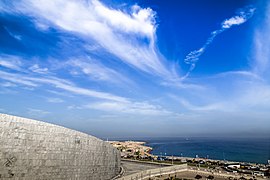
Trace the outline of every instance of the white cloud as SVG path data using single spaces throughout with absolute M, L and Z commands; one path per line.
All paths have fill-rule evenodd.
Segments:
M 134 5 L 132 8 L 133 12 L 129 15 L 119 10 L 110 9 L 102 4 L 98 1 L 94 0 L 93 2 L 94 8 L 98 16 L 102 18 L 104 20 L 111 26 L 121 31 L 129 33 L 138 33 L 151 39 L 153 38 L 153 34 L 155 33 L 155 18 L 154 20 L 155 13 L 150 8 L 142 9 L 137 5 Z
M 174 80 L 161 82 L 161 85 L 164 86 L 176 88 L 180 89 L 184 89 L 195 90 L 193 91 L 198 90 L 204 90 L 205 88 L 202 84 L 190 83 L 192 82 L 184 83 L 179 80 L 181 79 L 178 79 Z M 181 78 L 182 79 L 185 77 Z
M 176 101 L 181 107 L 189 112 L 204 113 L 211 113 L 214 115 L 218 112 L 232 112 L 237 114 L 247 115 L 253 113 L 268 115 L 270 115 L 269 111 L 270 103 L 270 87 L 268 82 L 264 79 L 256 74 L 252 72 L 246 71 L 230 71 L 232 72 L 227 72 L 200 79 L 201 83 L 205 84 L 206 88 L 204 92 L 200 91 L 199 92 L 193 91 L 192 96 L 170 95 L 169 96 L 172 100 Z
M 192 51 L 187 55 L 184 61 L 185 61 L 185 63 L 190 65 L 189 71 L 186 74 L 182 79 L 184 79 L 188 77 L 195 67 L 197 62 L 198 61 L 200 56 L 204 53 L 208 46 L 212 43 L 216 36 L 220 34 L 226 30 L 231 28 L 234 25 L 240 25 L 242 24 L 252 17 L 256 9 L 251 7 L 245 7 L 238 12 L 237 15 L 229 19 L 227 19 L 221 24 L 221 28 L 212 32 L 211 31 L 211 36 L 208 38 L 206 42 L 200 49 Z
M 27 86 L 35 87 L 39 86 L 38 85 L 30 80 L 27 80 L 22 77 L 22 76 L 15 74 L 8 73 L 3 71 L 0 71 L 0 78 L 13 83 Z
M 21 59 L 16 56 L 8 55 L 0 55 L 0 68 L 1 66 L 3 67 L 14 70 L 21 71 L 22 71 L 21 65 L 22 65 L 21 61 L 19 60 Z
M 29 71 L 30 70 L 33 72 L 41 74 L 47 74 L 48 72 L 48 68 L 40 68 L 38 64 L 34 64 L 33 66 L 29 67 Z
M 233 25 L 239 25 L 245 22 L 246 20 L 244 17 L 236 16 L 231 18 L 227 20 L 225 20 L 222 24 L 222 28 L 229 28 Z
M 67 92 L 52 90 L 45 90 L 48 92 L 58 96 L 69 97 L 75 97 L 73 95 Z
M 52 77 L 44 77 L 40 78 L 36 77 L 30 77 L 25 75 L 19 74 L 14 74 L 1 71 L 0 72 L 0 78 L 15 83 L 15 84 L 19 84 L 27 86 L 36 87 L 42 85 L 50 85 L 56 88 L 60 89 L 76 94 L 83 95 L 96 98 L 102 99 L 113 100 L 113 101 L 126 102 L 127 100 L 126 98 L 119 96 L 114 95 L 109 93 L 97 91 L 89 89 L 78 87 L 71 82 L 66 80 L 61 79 Z
M 195 105 L 188 101 L 184 99 L 178 98 L 177 99 L 183 107 L 191 111 L 209 111 L 222 110 L 222 111 L 227 109 L 225 108 L 224 107 L 222 103 L 217 103 L 202 105 L 198 106 L 200 105 Z
M 243 9 L 239 12 L 237 13 L 239 14 L 229 19 L 226 19 L 222 24 L 222 28 L 226 29 L 231 28 L 231 26 L 235 25 L 239 25 L 244 23 L 245 22 L 250 18 L 252 17 L 256 9 L 251 7 L 247 7 Z
M 270 4 L 269 2 L 265 12 L 265 19 L 263 22 L 262 26 L 258 26 L 260 27 L 256 30 L 254 38 L 254 63 L 252 63 L 253 67 L 253 72 L 263 76 L 268 79 L 269 79 L 270 75 L 269 71 L 270 65 L 270 38 L 269 34 L 270 30 Z
M 7 82 L 5 82 L 3 83 L 0 84 L 2 87 L 16 87 L 17 85 L 13 83 Z
M 44 110 L 32 108 L 28 108 L 27 110 L 27 114 L 34 117 L 43 117 L 51 113 L 51 112 Z
M 70 105 L 66 107 L 68 108 L 66 109 L 70 110 L 77 109 L 76 106 L 72 105 Z
M 25 60 L 25 59 L 18 56 L 13 55 L 9 55 L 3 54 L 5 55 L 0 55 L 0 67 L 4 67 L 12 70 L 21 71 L 19 72 L 29 73 L 28 69 L 29 70 L 36 73 L 43 74 L 47 74 L 48 72 L 48 68 L 41 68 L 38 64 L 34 64 L 29 67 L 26 66 L 31 64 Z
M 218 74 L 212 76 L 206 80 L 212 82 L 211 86 L 208 86 L 210 92 L 216 92 L 214 93 L 204 93 L 203 96 L 197 95 L 203 99 L 208 99 L 203 103 L 198 99 L 196 100 L 201 103 L 198 106 L 196 101 L 190 101 L 179 98 L 177 101 L 185 108 L 191 111 L 209 112 L 215 114 L 215 112 L 231 112 L 243 115 L 255 113 L 258 116 L 269 116 L 270 98 L 269 75 L 268 70 L 270 67 L 270 40 L 269 36 L 270 26 L 270 5 L 268 2 L 264 24 L 257 29 L 254 38 L 254 58 L 255 60 L 252 64 L 251 70 L 241 71 L 231 71 Z M 206 42 L 203 47 L 196 51 L 192 51 L 187 57 L 187 63 L 195 65 L 201 55 L 217 35 L 230 28 L 234 25 L 239 25 L 245 22 L 251 17 L 255 11 L 254 7 L 240 12 L 238 15 L 224 21 L 220 30 L 213 31 L 210 38 Z M 206 87 L 209 82 L 204 82 Z
M 88 41 L 93 41 L 104 49 L 117 57 L 122 61 L 132 67 L 148 73 L 159 76 L 163 78 L 173 78 L 177 75 L 171 73 L 166 66 L 155 46 L 155 35 L 156 27 L 154 18 L 156 14 L 149 8 L 141 8 L 138 6 L 133 6 L 130 13 L 106 7 L 104 4 L 96 0 L 89 1 L 59 0 L 50 1 L 44 0 L 37 1 L 35 0 L 26 0 L 24 1 L 17 1 L 13 3 L 15 9 L 9 11 L 13 12 L 23 13 L 34 17 L 34 21 L 40 24 L 45 24 L 48 26 L 52 26 L 55 28 L 59 28 L 73 34 L 84 38 Z
M 96 110 L 105 111 L 113 113 L 123 113 L 141 115 L 172 115 L 173 113 L 162 108 L 162 107 L 150 104 L 146 102 L 129 102 L 131 101 L 123 102 L 103 101 L 101 102 L 92 103 L 84 106 L 82 107 L 85 108 L 94 109 Z
M 54 103 L 61 103 L 65 101 L 59 98 L 47 98 L 47 102 Z
M 50 26 L 45 23 L 39 21 L 35 21 L 34 19 L 34 22 L 37 28 L 42 31 L 46 31 L 50 29 Z
M 213 76 L 214 77 L 216 78 L 221 77 L 232 76 L 237 77 L 241 76 L 244 78 L 242 79 L 247 78 L 254 80 L 263 81 L 264 81 L 263 78 L 262 78 L 258 75 L 255 73 L 248 71 L 229 71 L 221 73 L 220 73 Z
M 82 72 L 84 74 L 88 75 L 89 78 L 96 81 L 104 81 L 112 83 L 121 84 L 129 84 L 129 85 L 133 84 L 130 80 L 123 75 L 116 71 L 103 65 L 99 62 L 98 61 L 93 59 L 94 58 L 86 58 L 84 59 L 73 59 L 68 61 L 67 63 L 72 69 L 69 71 L 71 71 L 71 74 L 76 75 L 74 76 L 81 74 L 78 72 Z M 77 69 L 78 69 L 78 71 L 74 71 L 73 69 Z
M 19 41 L 22 40 L 22 36 L 14 33 L 6 27 L 4 27 L 6 31 L 10 36 Z
M 72 83 L 68 81 L 56 78 L 40 78 L 26 77 L 27 80 L 31 80 L 31 81 L 44 84 L 48 84 L 53 86 L 56 88 L 62 89 L 75 94 L 83 95 L 96 98 L 112 100 L 117 101 L 126 101 L 126 98 L 125 98 L 108 93 L 104 92 L 101 92 L 89 89 L 78 87 Z
M 33 87 L 45 85 L 49 85 L 57 89 L 61 89 L 71 93 L 100 99 L 107 100 L 108 101 L 100 101 L 95 103 L 91 103 L 85 106 L 75 107 L 77 106 L 69 106 L 68 109 L 79 109 L 86 108 L 111 112 L 124 113 L 130 114 L 151 115 L 173 115 L 173 113 L 164 109 L 157 105 L 153 105 L 146 102 L 137 102 L 130 99 L 119 96 L 113 94 L 102 92 L 97 91 L 84 88 L 78 87 L 76 85 L 69 81 L 57 78 L 51 77 L 30 77 L 26 75 L 18 74 L 14 74 L 0 71 L 0 78 L 10 81 L 17 84 Z M 53 103 L 61 103 L 64 101 L 59 98 L 48 98 L 47 101 Z M 29 114 L 38 114 L 39 110 L 33 109 L 29 109 Z M 47 114 L 46 112 L 42 113 L 43 114 Z
M 242 107 L 248 107 L 255 108 L 256 111 L 259 111 L 265 109 L 269 110 L 270 106 L 270 86 L 265 84 L 259 83 L 255 83 L 255 82 L 253 83 L 242 92 L 245 92 L 241 95 L 240 96 L 238 100 Z

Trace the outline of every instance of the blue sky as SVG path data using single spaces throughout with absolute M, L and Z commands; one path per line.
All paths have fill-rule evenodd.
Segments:
M 270 61 L 270 3 L 266 1 L 227 0 L 222 1 L 206 0 L 177 1 L 135 0 L 124 1 L 72 0 L 39 1 L 33 0 L 24 0 L 14 1 L 2 0 L 0 6 L 0 112 L 37 119 L 48 122 L 61 125 L 101 137 L 186 136 L 269 136 L 270 128 Z

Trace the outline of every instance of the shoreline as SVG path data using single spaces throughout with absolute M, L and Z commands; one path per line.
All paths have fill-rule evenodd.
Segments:
M 124 159 L 120 159 L 123 161 L 124 167 L 128 167 L 128 163 L 133 165 L 129 167 L 134 167 L 134 164 L 139 167 L 134 168 L 137 169 L 133 173 L 129 172 L 128 174 L 123 174 L 122 178 L 123 180 L 132 179 L 136 179 L 136 177 L 145 177 L 143 176 L 150 178 L 150 175 L 156 179 L 162 180 L 165 179 L 172 177 L 177 177 L 180 179 L 186 178 L 189 179 L 194 179 L 195 176 L 199 174 L 205 178 L 210 177 L 208 176 L 213 176 L 218 180 L 233 179 L 237 178 L 238 179 L 251 179 L 265 179 L 270 177 L 268 176 L 263 176 L 256 174 L 250 174 L 238 172 L 230 172 L 226 171 L 223 169 L 214 169 L 202 167 L 197 167 L 191 166 L 187 163 L 183 164 L 172 164 L 153 162 L 137 160 Z M 152 168 L 146 167 L 142 168 L 140 167 L 147 165 L 145 166 L 152 165 L 154 166 Z M 178 167 L 183 167 L 179 169 Z M 144 179 L 146 178 L 141 178 Z
M 218 162 L 227 163 L 235 163 L 248 164 L 257 165 L 255 164 L 262 165 L 267 165 L 267 163 L 250 162 L 244 161 L 229 160 L 223 159 L 216 159 L 201 157 L 191 157 L 187 156 L 169 155 L 163 155 L 153 154 L 152 152 L 154 148 L 150 146 L 147 145 L 148 142 L 144 141 L 134 141 L 131 140 L 127 141 L 108 141 L 112 144 L 113 143 L 129 143 L 135 145 L 135 144 L 145 148 L 146 150 L 147 148 L 146 153 L 154 157 L 164 157 L 167 159 L 172 160 L 172 157 L 174 161 L 181 160 L 187 160 L 204 161 Z
M 210 170 L 216 171 L 217 170 L 221 172 L 223 171 L 229 173 L 249 174 L 254 175 L 256 174 L 260 176 L 270 176 L 270 164 L 250 163 L 245 162 L 241 161 L 217 160 L 213 159 L 196 157 L 194 158 L 190 157 L 168 156 L 157 155 L 151 154 L 153 147 L 147 146 L 146 142 L 140 141 L 110 141 L 109 143 L 116 147 L 120 151 L 122 159 L 132 160 L 136 160 L 144 162 L 152 162 L 173 165 L 187 164 L 196 168 L 204 168 Z
M 154 147 L 148 144 L 151 144 L 151 142 L 146 142 L 144 145 L 152 148 L 151 154 L 155 156 L 169 157 L 174 156 L 172 157 L 176 157 L 180 159 L 182 158 L 191 159 L 199 159 L 203 160 L 220 161 L 227 162 L 238 163 L 236 162 L 240 163 L 257 164 L 266 165 L 270 164 L 270 156 L 269 159 L 262 160 L 258 160 L 253 157 L 254 158 L 250 158 L 247 160 L 235 157 L 237 158 L 233 159 L 232 156 L 233 155 L 228 155 L 227 154 L 228 158 L 224 158 L 220 157 L 223 155 L 215 155 L 212 156 L 216 156 L 215 158 L 209 157 L 209 155 L 198 156 L 195 152 L 193 156 L 191 154 L 190 156 L 180 155 L 180 153 L 177 154 L 179 155 L 173 155 L 169 154 L 168 156 L 168 153 L 166 154 L 166 151 L 161 154 L 160 154 L 157 152 L 155 152 Z M 226 155 L 226 153 L 228 152 L 224 151 Z M 211 153 L 210 151 L 210 155 L 211 157 Z M 200 153 L 196 152 L 199 154 L 201 154 Z M 166 148 L 169 149 L 169 148 L 170 147 Z M 201 153 L 202 155 L 203 153 L 203 152 Z M 206 154 L 205 151 L 204 153 Z M 221 154 L 220 152 L 219 154 Z M 166 155 L 164 155 L 165 153 Z
M 169 155 L 171 156 L 165 155 L 167 156 L 163 156 L 161 157 L 166 157 L 166 158 L 171 160 L 171 158 L 175 158 L 172 160 L 180 160 L 184 159 L 189 160 L 202 161 L 200 160 L 207 161 L 216 162 L 220 162 L 232 164 L 237 163 L 245 164 L 262 165 L 268 165 L 266 164 L 253 162 L 239 161 L 219 159 L 206 158 L 196 157 L 179 156 Z M 151 154 L 155 156 L 159 156 L 160 155 Z
M 113 146 L 119 149 L 119 147 L 125 145 L 130 145 L 130 148 L 134 148 L 135 150 L 133 151 L 135 151 L 140 148 L 144 150 L 145 154 L 152 157 L 156 157 L 165 158 L 170 161 L 180 161 L 182 162 L 184 160 L 189 161 L 198 161 L 196 162 L 203 161 L 216 162 L 220 162 L 224 164 L 235 164 L 237 163 L 242 164 L 261 165 L 267 165 L 267 163 L 263 164 L 265 163 L 250 162 L 242 161 L 218 159 L 206 158 L 198 157 L 194 157 L 169 155 L 160 155 L 152 154 L 152 152 L 154 148 L 150 146 L 148 146 L 146 141 L 109 141 Z M 117 143 L 119 146 L 116 145 Z

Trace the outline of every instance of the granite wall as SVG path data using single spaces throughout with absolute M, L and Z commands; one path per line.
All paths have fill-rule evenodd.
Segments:
M 73 130 L 59 126 L 34 120 L 8 115 L 4 114 L 0 114 L 0 179 L 23 179 L 27 180 L 38 179 L 72 179 L 85 180 L 83 179 L 103 180 L 110 179 L 119 173 L 120 167 L 120 153 L 108 143 L 89 135 Z

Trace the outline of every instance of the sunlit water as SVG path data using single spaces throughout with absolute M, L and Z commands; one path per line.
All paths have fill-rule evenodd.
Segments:
M 213 159 L 237 161 L 250 162 L 261 163 L 266 164 L 268 159 L 270 159 L 270 143 L 269 139 L 265 138 L 254 138 L 250 139 L 246 138 L 235 138 L 231 139 L 227 138 L 155 138 L 151 139 L 143 139 L 148 142 L 146 145 L 153 148 L 152 154 L 159 155 L 172 155 L 176 156 L 193 157 L 197 155 L 200 157 Z

